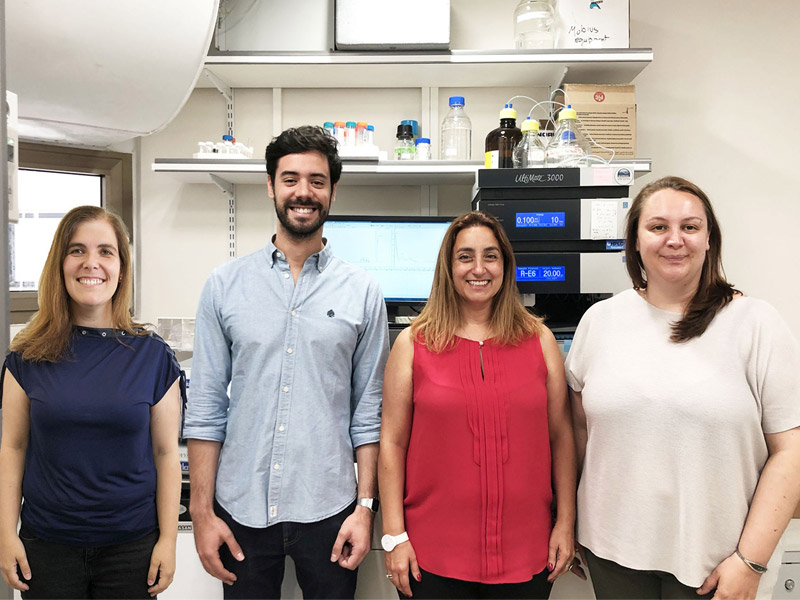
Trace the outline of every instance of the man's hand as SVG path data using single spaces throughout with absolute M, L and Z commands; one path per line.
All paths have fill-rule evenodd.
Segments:
M 342 524 L 333 547 L 330 562 L 336 562 L 344 568 L 355 570 L 370 551 L 373 523 L 373 514 L 370 509 L 357 505 L 354 511 Z
M 235 574 L 225 569 L 219 555 L 219 549 L 223 543 L 227 545 L 234 558 L 239 561 L 243 561 L 245 557 L 232 532 L 225 522 L 214 514 L 198 519 L 193 516 L 193 525 L 196 548 L 204 569 L 211 575 L 228 585 L 233 585 L 237 578 Z

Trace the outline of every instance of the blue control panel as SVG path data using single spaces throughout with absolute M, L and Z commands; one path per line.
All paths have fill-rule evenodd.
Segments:
M 566 277 L 566 266 L 517 266 L 516 281 L 521 282 L 538 282 L 565 281 Z
M 515 218 L 516 228 L 523 228 L 529 227 L 538 228 L 548 228 L 557 227 L 564 228 L 566 225 L 566 212 L 517 212 Z

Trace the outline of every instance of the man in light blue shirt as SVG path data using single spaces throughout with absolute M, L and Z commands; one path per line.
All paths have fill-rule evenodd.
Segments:
M 369 550 L 377 494 L 376 471 L 380 425 L 383 370 L 388 352 L 388 330 L 385 306 L 377 282 L 364 271 L 337 258 L 322 238 L 322 227 L 334 198 L 342 167 L 334 140 L 317 126 L 285 130 L 269 144 L 266 152 L 269 196 L 273 199 L 278 219 L 277 233 L 263 250 L 215 268 L 204 287 L 197 312 L 192 377 L 184 434 L 188 440 L 191 481 L 191 512 L 197 549 L 206 571 L 224 582 L 225 598 L 279 598 L 286 555 L 292 556 L 304 598 L 353 598 L 357 567 Z M 354 449 L 357 461 L 358 484 L 353 465 Z

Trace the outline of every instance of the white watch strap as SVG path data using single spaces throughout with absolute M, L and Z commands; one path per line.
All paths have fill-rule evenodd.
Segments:
M 357 504 L 367 508 L 373 512 L 377 512 L 376 501 L 374 498 L 357 498 Z

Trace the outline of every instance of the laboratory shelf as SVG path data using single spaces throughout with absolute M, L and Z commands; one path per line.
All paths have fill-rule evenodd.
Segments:
M 407 186 L 426 185 L 474 185 L 477 170 L 483 167 L 483 161 L 362 161 L 344 160 L 342 177 L 340 181 L 342 185 Z M 266 168 L 264 160 L 180 159 L 156 158 L 151 166 L 154 172 L 167 174 L 180 182 L 206 184 L 215 182 L 215 178 L 231 184 L 266 185 Z M 612 164 L 634 165 L 634 176 L 651 172 L 651 159 L 624 159 L 612 161 Z
M 553 88 L 565 83 L 589 83 L 628 84 L 653 60 L 653 51 L 649 48 L 631 49 L 490 50 L 458 50 L 420 53 L 305 52 L 239 53 L 220 52 L 208 54 L 204 69 L 212 75 L 198 79 L 197 87 L 218 87 L 212 78 L 217 77 L 230 88 L 379 88 L 428 87 L 492 87 L 549 86 Z

